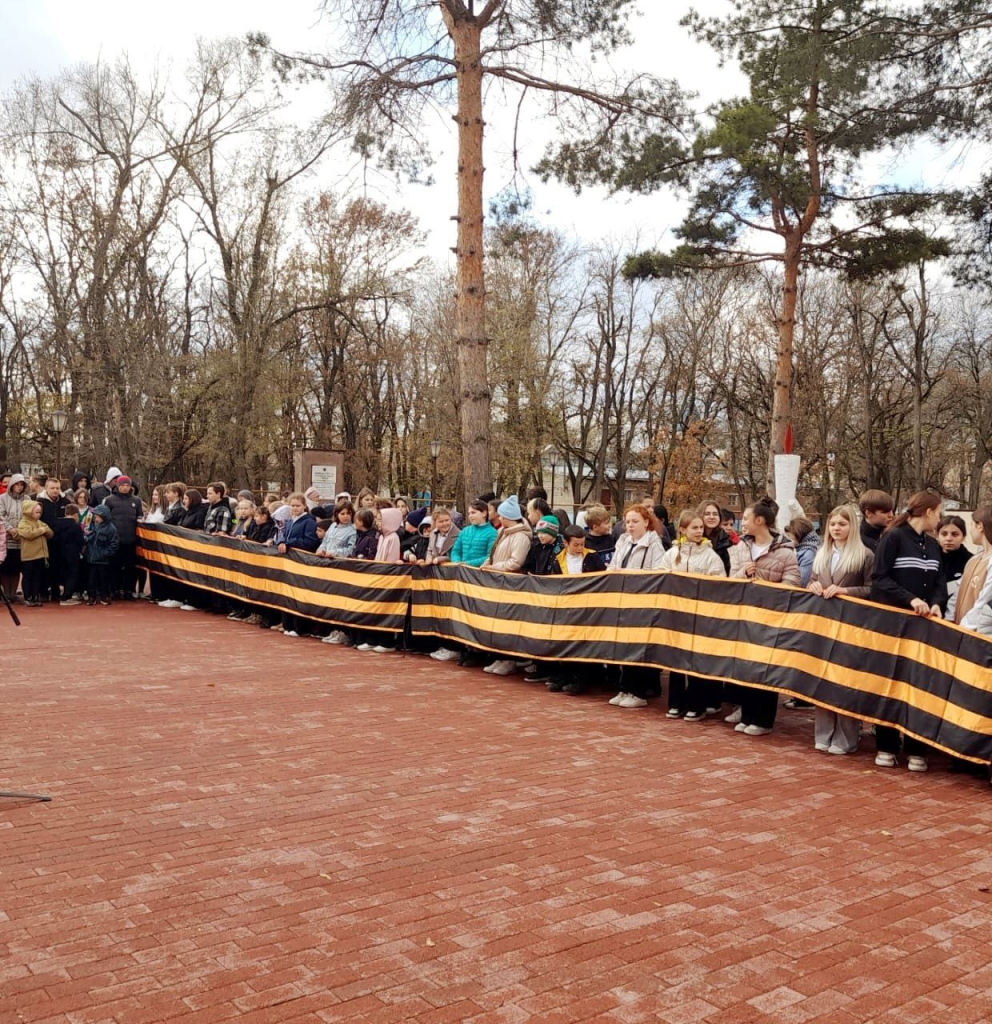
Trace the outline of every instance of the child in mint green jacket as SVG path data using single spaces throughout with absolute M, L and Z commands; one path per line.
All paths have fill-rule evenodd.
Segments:
M 497 535 L 497 531 L 488 521 L 488 505 L 479 499 L 471 503 L 468 510 L 469 523 L 458 534 L 451 549 L 450 560 L 452 564 L 459 563 L 479 568 L 487 558 Z

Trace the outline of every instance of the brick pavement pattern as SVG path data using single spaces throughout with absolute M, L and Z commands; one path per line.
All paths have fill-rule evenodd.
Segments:
M 752 1021 L 964 1024 L 992 1020 L 992 791 L 980 780 L 948 774 L 942 758 L 928 776 L 874 769 L 871 756 L 833 757 L 812 752 L 811 712 L 783 712 L 774 736 L 750 740 L 720 722 L 667 721 L 660 705 L 637 711 L 609 707 L 601 695 L 574 697 L 416 656 L 359 653 L 196 614 L 144 606 L 25 610 L 23 629 L 1 622 L 3 661 L 0 787 L 48 791 L 52 804 L 0 801 L 0 1023 L 139 1024 L 146 1022 L 391 1022 L 501 1024 L 593 1021 L 740 1024 Z

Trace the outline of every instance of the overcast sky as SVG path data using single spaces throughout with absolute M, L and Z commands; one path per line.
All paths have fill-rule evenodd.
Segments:
M 113 58 L 125 51 L 136 66 L 162 64 L 181 71 L 197 37 L 242 37 L 249 31 L 263 31 L 283 50 L 322 50 L 330 32 L 318 16 L 316 0 L 179 0 L 154 5 L 127 0 L 0 0 L 0 88 L 5 90 L 25 75 L 53 76 L 65 65 Z M 584 239 L 637 235 L 642 246 L 666 241 L 666 232 L 681 219 L 682 201 L 668 192 L 639 198 L 609 197 L 601 190 L 588 191 L 577 197 L 567 190 L 527 175 L 526 184 L 533 189 L 535 213 L 547 224 Z M 643 0 L 642 15 L 632 22 L 637 44 L 614 60 L 614 64 L 678 79 L 683 87 L 710 101 L 742 90 L 734 69 L 718 69 L 711 51 L 694 43 L 677 23 L 690 3 Z M 412 209 L 428 232 L 431 256 L 444 261 L 454 240 L 454 131 L 448 119 L 436 116 L 427 127 L 435 151 L 434 186 L 396 186 L 376 176 L 366 177 L 363 186 L 372 198 Z M 880 177 L 910 183 L 923 178 L 932 181 L 960 179 L 980 162 L 973 153 L 964 164 L 952 162 L 953 155 L 918 146 L 910 156 L 875 163 Z M 509 136 L 500 130 L 498 112 L 489 110 L 486 149 L 486 193 L 492 197 L 512 180 Z M 539 159 L 551 125 L 532 121 L 524 133 L 521 162 L 525 169 Z M 693 6 L 712 12 L 729 10 L 728 0 L 701 0 Z M 310 187 L 335 187 L 330 167 Z

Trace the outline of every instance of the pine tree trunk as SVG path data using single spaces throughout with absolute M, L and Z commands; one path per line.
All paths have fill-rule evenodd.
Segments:
M 778 332 L 768 459 L 766 468 L 768 493 L 775 496 L 774 456 L 785 452 L 786 437 L 792 418 L 793 347 L 800 263 L 800 240 L 791 238 L 787 240 L 784 261 L 784 283 L 782 301 L 777 322 Z
M 458 204 L 456 260 L 456 333 L 460 434 L 466 504 L 491 488 L 489 431 L 491 396 L 487 372 L 488 339 L 486 334 L 483 253 L 483 149 L 481 27 L 472 19 L 468 18 L 448 25 L 455 46 L 458 92 Z

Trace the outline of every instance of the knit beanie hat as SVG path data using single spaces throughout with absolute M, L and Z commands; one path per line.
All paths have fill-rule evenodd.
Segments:
M 251 490 L 245 489 L 237 491 L 237 496 L 238 500 L 246 500 L 254 503 L 254 494 Z
M 501 519 L 514 520 L 519 520 L 523 518 L 517 495 L 511 495 L 502 502 L 498 507 L 497 512 Z
M 406 517 L 406 522 L 415 528 L 420 526 L 427 515 L 427 508 L 418 508 L 410 511 Z
M 539 534 L 544 534 L 557 539 L 560 531 L 560 523 L 557 517 L 550 514 L 541 518 L 538 522 L 535 528 L 535 532 Z

